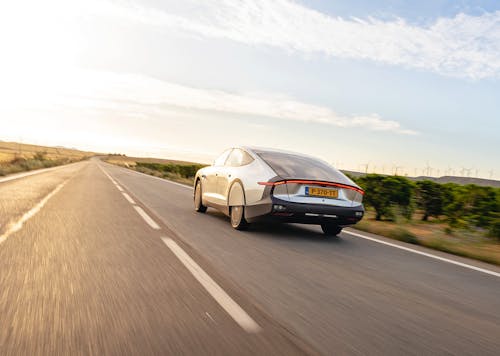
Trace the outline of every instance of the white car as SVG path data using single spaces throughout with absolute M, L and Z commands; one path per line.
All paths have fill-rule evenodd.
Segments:
M 216 208 L 230 217 L 231 225 L 238 230 L 246 228 L 249 223 L 260 220 L 313 224 L 319 224 L 326 235 L 335 236 L 341 232 L 342 227 L 357 223 L 364 216 L 364 208 L 362 202 L 364 191 L 345 175 L 324 161 L 301 154 L 279 150 L 250 147 L 235 147 L 226 150 L 215 160 L 212 166 L 204 167 L 196 173 L 194 181 L 194 206 L 196 211 L 205 212 L 208 207 Z

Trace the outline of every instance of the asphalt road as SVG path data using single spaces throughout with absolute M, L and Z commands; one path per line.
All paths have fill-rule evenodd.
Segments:
M 382 355 L 421 354 L 500 355 L 500 268 L 353 231 L 343 233 L 339 239 L 325 239 L 318 228 L 298 225 L 256 226 L 245 232 L 233 231 L 226 217 L 210 208 L 206 214 L 195 213 L 192 208 L 192 189 L 94 160 L 71 165 L 16 179 L 0 180 L 0 355 L 59 355 L 240 354 L 377 354 Z

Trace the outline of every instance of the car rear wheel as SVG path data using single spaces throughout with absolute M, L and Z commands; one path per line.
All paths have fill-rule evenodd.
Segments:
M 324 223 L 320 225 L 323 231 L 326 236 L 337 236 L 342 231 L 342 227 L 339 226 L 334 224 L 328 223 Z
M 238 230 L 243 230 L 247 228 L 248 224 L 244 216 L 244 206 L 232 206 L 230 210 L 230 218 L 232 227 Z
M 202 191 L 201 182 L 197 181 L 195 188 L 194 201 L 194 205 L 195 211 L 202 213 L 206 212 L 207 208 L 202 202 Z

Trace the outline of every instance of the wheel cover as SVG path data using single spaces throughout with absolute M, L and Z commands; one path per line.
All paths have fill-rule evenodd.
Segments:
M 195 208 L 199 208 L 201 205 L 201 190 L 199 181 L 196 185 L 195 192 L 195 197 L 194 202 Z
M 238 226 L 240 223 L 242 219 L 243 213 L 243 207 L 241 206 L 233 206 L 231 209 L 231 222 L 233 226 Z

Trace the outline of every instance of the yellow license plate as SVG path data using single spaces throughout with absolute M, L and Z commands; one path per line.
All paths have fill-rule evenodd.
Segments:
M 331 189 L 312 187 L 306 187 L 305 190 L 306 195 L 311 196 L 315 196 L 329 198 L 338 198 L 338 190 L 336 189 Z

